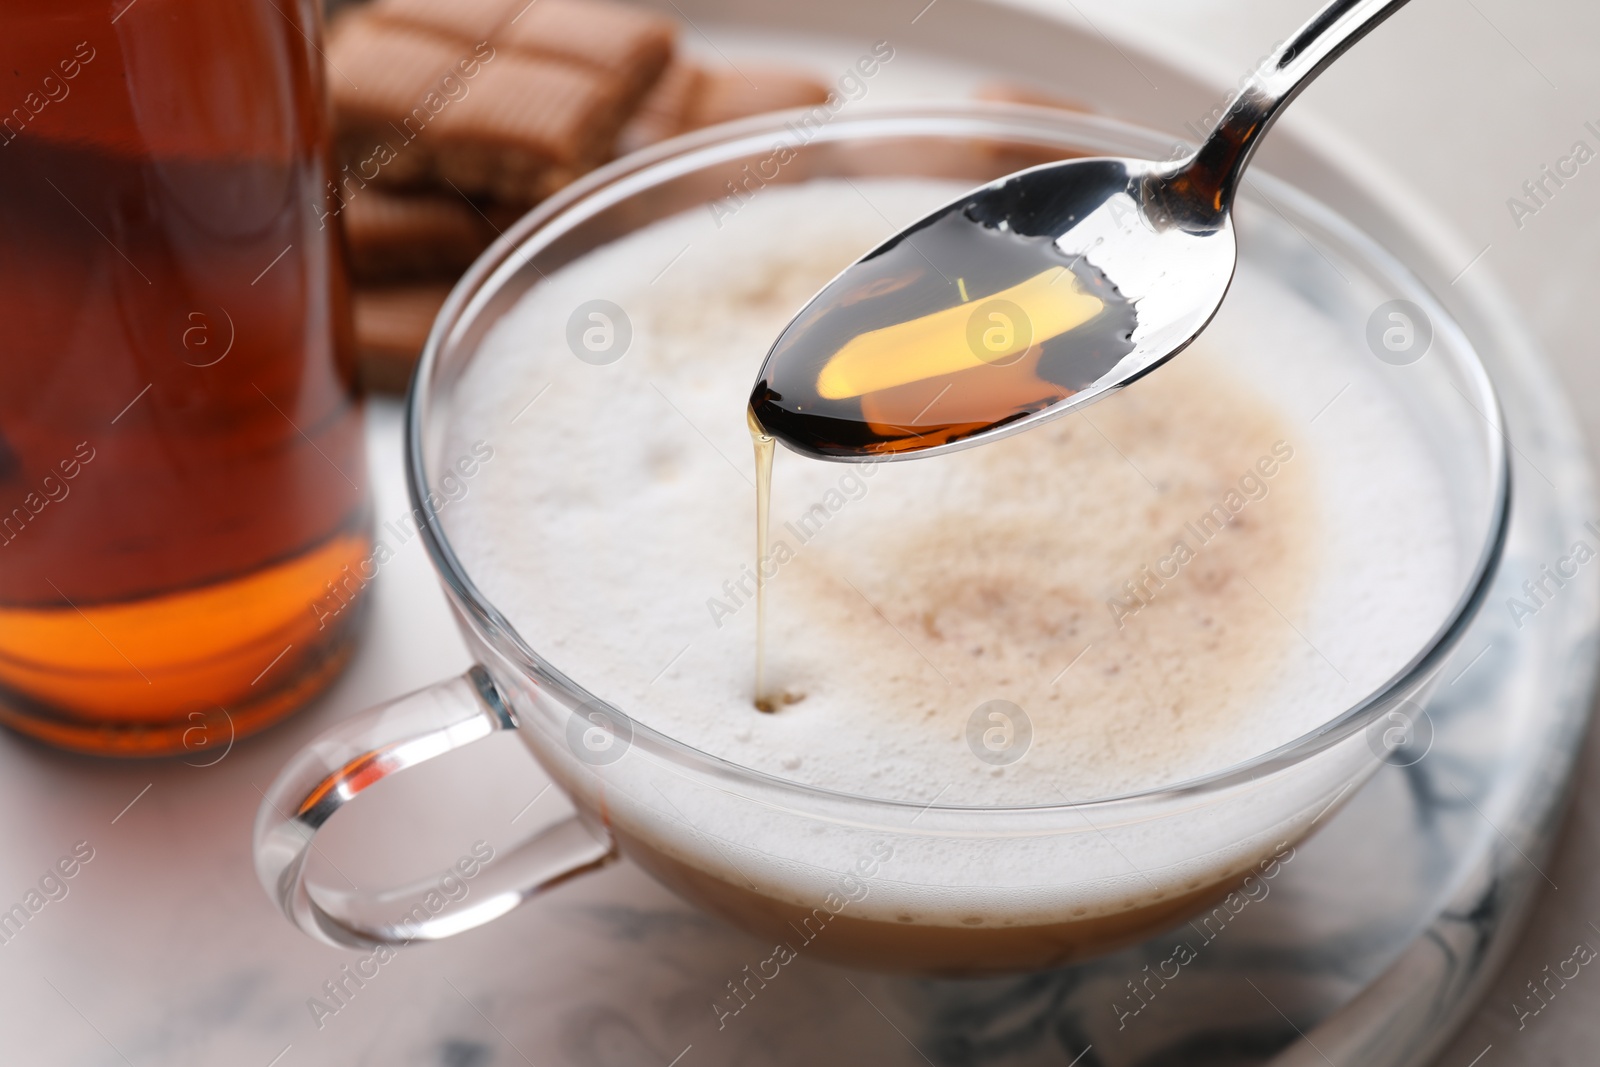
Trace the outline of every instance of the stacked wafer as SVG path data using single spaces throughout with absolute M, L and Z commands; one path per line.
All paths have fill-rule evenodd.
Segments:
M 674 53 L 677 25 L 659 13 L 616 0 L 376 0 L 343 12 L 331 27 L 326 52 L 340 168 L 330 210 L 344 223 L 356 289 L 356 322 L 364 379 L 374 389 L 403 387 L 448 286 L 494 237 L 499 225 L 607 159 L 698 127 L 771 110 L 823 103 L 829 87 L 807 73 L 743 64 L 740 70 L 710 70 Z

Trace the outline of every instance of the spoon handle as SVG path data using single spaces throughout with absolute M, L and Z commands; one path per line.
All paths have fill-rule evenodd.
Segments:
M 1198 151 L 1163 181 L 1165 206 L 1183 225 L 1203 228 L 1218 224 L 1230 208 L 1238 184 L 1261 139 L 1288 104 L 1331 63 L 1409 0 L 1331 0 L 1253 73 Z

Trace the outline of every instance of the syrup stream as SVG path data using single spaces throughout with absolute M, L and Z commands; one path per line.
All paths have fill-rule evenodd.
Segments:
M 756 608 L 757 625 L 754 705 L 763 712 L 774 712 L 779 703 L 766 693 L 765 667 L 765 648 L 767 599 L 764 566 L 769 552 L 771 496 L 771 481 L 776 439 L 765 431 L 751 410 L 747 410 L 747 420 L 754 452 L 756 476 Z

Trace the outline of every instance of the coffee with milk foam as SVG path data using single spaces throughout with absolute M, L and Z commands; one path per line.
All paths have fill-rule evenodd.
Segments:
M 453 398 L 454 449 L 487 438 L 498 458 L 442 520 L 469 575 L 533 648 L 575 683 L 642 723 L 715 756 L 800 783 L 884 799 L 978 805 L 1052 805 L 1178 783 L 1269 751 L 1328 721 L 1399 671 L 1450 611 L 1457 554 L 1442 474 L 1378 377 L 1302 298 L 1245 262 L 1223 311 L 1195 346 L 1126 390 L 1081 412 L 987 445 L 931 459 L 844 466 L 778 452 L 769 557 L 754 560 L 752 469 L 744 400 L 767 348 L 795 311 L 839 270 L 902 225 L 963 191 L 957 184 L 919 180 L 815 181 L 766 189 L 723 227 L 698 210 L 647 226 L 549 275 L 495 326 Z M 574 314 L 601 300 L 623 311 L 627 349 L 613 362 L 577 358 L 570 344 Z M 769 577 L 768 679 L 779 709 L 769 715 L 753 707 L 756 567 Z

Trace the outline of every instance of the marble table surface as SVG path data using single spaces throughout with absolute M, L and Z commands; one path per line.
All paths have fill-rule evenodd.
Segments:
M 56 899 L 0 951 L 0 1064 L 137 1065 L 443 1064 L 447 1067 L 562 1063 L 667 1064 L 680 1050 L 642 1047 L 623 1017 L 576 1013 L 561 1021 L 562 1040 L 547 1048 L 516 1047 L 502 1032 L 515 1005 L 466 974 L 481 946 L 573 920 L 571 911 L 539 916 L 531 908 L 456 943 L 420 947 L 386 967 L 338 1012 L 314 1027 L 304 1005 L 348 960 L 289 928 L 248 878 L 248 828 L 257 797 L 290 751 L 353 710 L 462 670 L 469 661 L 418 543 L 403 545 L 373 587 L 373 630 L 349 672 L 307 712 L 211 763 L 212 755 L 154 765 L 104 763 L 46 751 L 10 736 L 0 736 L 0 773 L 7 796 L 29 800 L 0 814 L 0 896 L 20 896 L 64 856 L 93 854 Z M 1600 436 L 1600 364 L 1591 358 L 1588 286 L 1600 281 L 1600 167 L 1584 170 L 1534 215 L 1514 220 L 1506 201 L 1600 119 L 1600 8 L 1585 0 L 1419 0 L 1308 92 L 1300 103 L 1378 157 L 1403 180 L 1437 198 L 1437 210 L 1483 253 L 1477 269 L 1499 276 L 1550 353 L 1592 438 Z M 1579 941 L 1600 945 L 1600 873 L 1593 838 L 1600 825 L 1600 743 L 1582 752 L 1572 812 L 1532 923 L 1473 1018 L 1437 1061 L 1448 1067 L 1591 1064 L 1600 1028 L 1600 976 L 1584 968 L 1533 1015 L 1524 985 L 1566 965 Z M 385 815 L 437 851 L 441 870 L 472 827 L 528 825 L 561 814 L 556 796 L 537 798 L 539 773 L 511 738 L 487 743 L 468 762 L 424 769 L 385 800 Z M 1242 70 L 1317 6 L 1314 0 L 1032 0 L 1111 30 L 1156 33 Z M 650 922 L 675 922 L 665 893 L 625 864 L 604 874 L 596 914 L 647 946 Z M 398 410 L 375 404 L 371 432 L 380 506 L 398 510 Z M 538 980 L 533 958 L 521 997 L 566 1004 L 570 986 L 594 980 L 577 965 Z M 467 776 L 483 785 L 446 815 L 427 804 L 425 794 Z M 427 1030 L 480 1034 L 483 1040 L 421 1050 L 403 1036 Z M 360 858 L 364 826 L 357 816 L 334 843 Z M 350 871 L 356 879 L 388 877 L 379 856 Z M 634 913 L 619 905 L 642 898 L 664 902 L 660 913 Z M 159 879 L 117 876 L 154 861 Z M 641 946 L 641 973 L 664 966 Z M 839 1003 L 840 1015 L 868 1011 L 860 1002 Z M 193 960 L 211 961 L 198 981 Z

